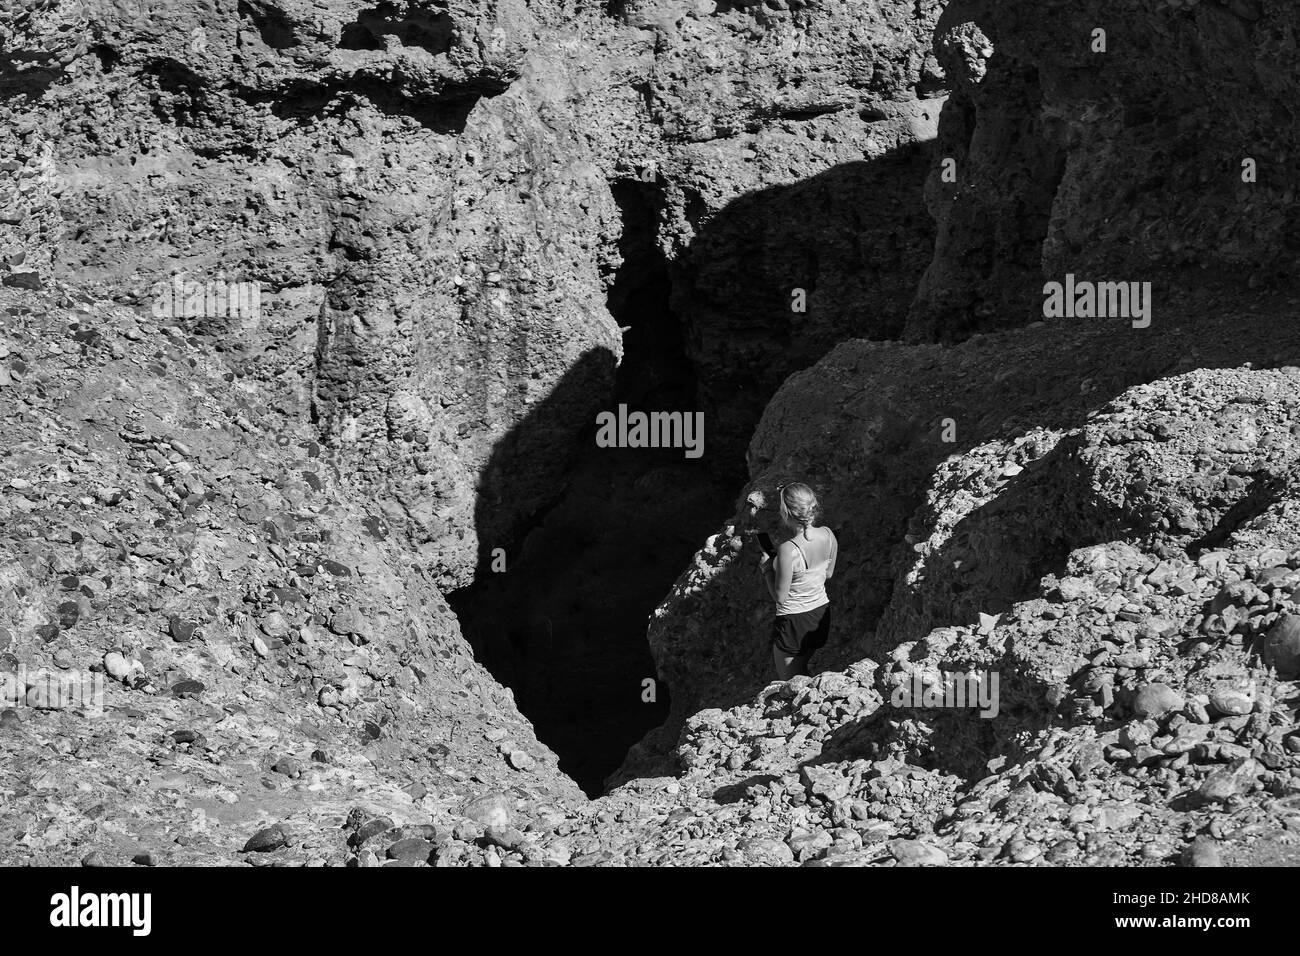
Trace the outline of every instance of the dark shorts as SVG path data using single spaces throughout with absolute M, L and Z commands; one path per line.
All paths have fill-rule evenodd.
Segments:
M 785 615 L 779 615 L 774 618 L 773 645 L 786 656 L 806 656 L 824 646 L 828 640 L 831 617 L 829 603 L 809 611 Z

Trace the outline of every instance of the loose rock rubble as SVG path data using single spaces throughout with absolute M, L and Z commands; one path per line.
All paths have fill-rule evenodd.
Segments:
M 1162 865 L 1238 858 L 1260 840 L 1284 847 L 1300 829 L 1299 553 L 1290 441 L 1300 374 L 1292 370 L 1195 372 L 1131 388 L 1080 426 L 1033 439 L 991 439 L 940 467 L 915 520 L 921 548 L 900 565 L 900 586 L 918 591 L 928 614 L 885 622 L 898 640 L 842 669 L 762 686 L 744 704 L 695 712 L 666 758 L 672 774 L 633 779 L 596 802 L 583 799 L 461 642 L 427 570 L 378 533 L 371 512 L 340 483 L 329 452 L 176 325 L 160 325 L 123 307 L 52 292 L 5 291 L 4 404 L 12 438 L 0 462 L 4 537 L 3 668 L 26 682 L 0 715 L 7 863 L 325 865 Z M 1007 575 L 974 576 L 956 593 L 944 574 L 911 574 L 977 526 L 985 549 L 1002 547 L 1000 508 L 1029 522 L 1053 514 L 1061 540 L 1029 555 L 1024 592 L 1007 602 Z M 915 678 L 974 669 L 1000 674 L 999 715 L 895 705 L 896 692 Z M 58 692 L 58 674 L 103 687 L 103 714 Z
M 1075 382 L 1090 350 L 1116 333 L 1101 324 L 1090 329 L 1041 328 L 979 339 L 940 356 L 923 348 L 847 344 L 778 393 L 750 450 L 756 474 L 731 525 L 710 542 L 661 608 L 650 634 L 660 662 L 671 670 L 683 730 L 674 751 L 671 723 L 636 747 L 616 782 L 685 768 L 684 782 L 703 775 L 717 792 L 735 785 L 792 830 L 806 825 L 786 815 L 830 802 L 823 829 L 843 820 L 885 820 L 888 840 L 921 840 L 928 849 L 897 860 L 1145 865 L 1176 863 L 1197 836 L 1221 842 L 1223 858 L 1249 857 L 1256 838 L 1294 847 L 1300 822 L 1300 695 L 1296 666 L 1300 573 L 1294 436 L 1300 428 L 1300 372 L 1296 368 L 1199 370 L 1162 378 L 1153 359 L 1173 341 L 1157 332 L 1111 363 L 1105 388 L 1119 387 L 1108 404 L 1086 390 L 1026 387 L 1017 401 L 1005 400 L 1017 377 Z M 759 690 L 758 703 L 690 714 L 701 701 L 742 699 L 771 679 L 748 532 L 771 527 L 770 488 L 793 475 L 808 475 L 823 489 L 842 548 L 832 645 L 813 659 L 821 675 Z M 968 673 L 999 675 L 999 711 L 987 720 L 976 710 L 911 707 L 906 690 Z M 1283 323 L 1267 337 L 1222 348 L 1234 359 L 1284 365 L 1300 344 Z M 1214 309 L 1203 317 L 1187 316 L 1175 332 L 1189 364 L 1223 316 Z M 936 464 L 945 408 L 966 431 L 961 451 Z M 926 493 L 905 522 L 907 498 L 889 499 L 917 470 L 933 467 Z M 893 521 L 894 549 L 854 553 L 854 543 L 889 540 Z M 793 724 L 776 702 L 789 693 L 797 710 Z M 860 370 L 870 361 L 874 385 L 864 393 Z M 1275 315 L 1289 314 L 1284 297 L 1271 303 Z

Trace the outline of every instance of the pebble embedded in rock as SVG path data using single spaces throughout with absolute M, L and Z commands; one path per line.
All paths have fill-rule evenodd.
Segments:
M 241 852 L 270 852 L 287 846 L 289 842 L 288 834 L 282 824 L 275 824 L 257 831 L 245 844 Z
M 272 767 L 273 772 L 292 778 L 296 778 L 302 775 L 302 767 L 301 762 L 295 758 L 290 756 L 286 756 L 279 759 Z
M 352 846 L 359 847 L 375 836 L 393 829 L 393 821 L 386 817 L 376 817 L 368 820 L 356 828 L 350 841 Z
M 791 849 L 785 842 L 772 838 L 751 838 L 742 841 L 737 845 L 737 849 L 743 856 L 746 861 L 758 865 L 765 865 L 788 866 L 794 862 L 795 856 Z
M 509 754 L 507 759 L 511 767 L 520 771 L 526 771 L 530 769 L 534 766 L 534 760 L 529 754 L 521 750 L 512 750 Z
M 1212 709 L 1220 715 L 1227 716 L 1245 715 L 1251 713 L 1255 706 L 1254 691 L 1230 685 L 1219 685 L 1212 689 L 1209 696 L 1209 702 Z
M 193 623 L 185 621 L 176 615 L 169 616 L 169 631 L 172 638 L 179 643 L 185 643 L 191 641 L 194 637 L 197 625 Z
M 1248 790 L 1254 777 L 1248 769 L 1245 773 L 1240 770 L 1223 769 L 1214 772 L 1204 780 L 1197 790 L 1195 796 L 1201 805 L 1206 806 L 1218 803 L 1225 803 Z
M 507 850 L 514 850 L 524 843 L 525 839 L 524 834 L 516 828 L 511 826 L 487 825 L 485 830 L 483 839 L 487 842 Z
M 271 638 L 281 638 L 288 634 L 290 627 L 288 621 L 280 611 L 272 611 L 261 619 L 259 625 L 265 635 Z
M 330 618 L 329 627 L 334 633 L 342 635 L 363 635 L 367 629 L 365 619 L 358 608 L 354 606 L 348 606 L 339 610 Z
M 1133 713 L 1139 717 L 1158 718 L 1183 708 L 1185 702 L 1183 697 L 1172 688 L 1162 683 L 1151 683 L 1142 686 L 1137 692 L 1133 701 Z
M 889 843 L 889 849 L 899 866 L 942 866 L 948 863 L 948 856 L 941 848 L 920 840 L 897 840 Z
M 1287 680 L 1295 679 L 1300 676 L 1300 614 L 1284 614 L 1270 629 L 1265 639 L 1261 655 L 1265 664 L 1276 669 L 1279 676 Z
M 410 837 L 398 841 L 389 846 L 386 852 L 387 857 L 392 860 L 423 861 L 428 861 L 434 849 L 433 844 L 427 840 L 416 837 Z
M 127 660 L 122 654 L 115 652 L 111 652 L 105 655 L 104 662 L 105 669 L 110 676 L 117 680 L 123 680 L 131 673 L 131 667 Z
M 197 697 L 203 693 L 206 689 L 206 685 L 199 681 L 195 680 L 184 680 L 178 682 L 172 686 L 171 691 L 173 695 L 178 698 L 192 698 Z
M 208 747 L 208 740 L 203 734 L 191 729 L 182 729 L 173 732 L 173 740 L 179 746 L 187 746 L 192 753 L 199 753 Z
M 58 607 L 58 613 L 60 626 L 65 629 L 70 629 L 76 626 L 80 618 L 81 612 L 80 605 L 74 601 L 62 602 Z
M 1207 837 L 1202 836 L 1197 838 L 1184 849 L 1181 859 L 1182 865 L 1186 867 L 1221 867 L 1223 864 L 1217 841 Z
M 507 826 L 511 823 L 512 809 L 510 803 L 503 793 L 489 793 L 471 800 L 464 808 L 463 815 L 468 818 L 483 826 Z

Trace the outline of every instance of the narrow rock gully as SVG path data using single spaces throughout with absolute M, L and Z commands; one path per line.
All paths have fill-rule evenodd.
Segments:
M 583 435 L 563 493 L 507 553 L 505 573 L 481 569 L 477 582 L 448 596 L 477 658 L 511 691 L 540 738 L 558 754 L 561 767 L 591 796 L 603 793 L 603 780 L 621 764 L 628 748 L 667 716 L 670 688 L 658 680 L 646 640 L 647 618 L 730 506 L 731 477 L 709 459 L 707 420 L 704 457 L 688 460 L 681 449 L 601 448 L 595 444 L 595 420 Z M 613 187 L 625 221 L 620 243 L 623 260 L 609 291 L 609 311 L 624 329 L 624 356 L 607 409 L 626 403 L 631 410 L 695 411 L 696 381 L 685 351 L 682 325 L 669 306 L 669 273 L 655 242 L 654 185 L 630 182 Z

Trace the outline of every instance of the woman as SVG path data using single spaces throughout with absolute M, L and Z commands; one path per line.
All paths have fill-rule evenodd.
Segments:
M 808 485 L 795 482 L 778 489 L 780 515 L 790 538 L 780 544 L 774 557 L 762 556 L 760 568 L 766 585 L 777 605 L 773 638 L 773 652 L 778 678 L 785 681 L 798 674 L 808 675 L 809 657 L 826 644 L 831 618 L 825 581 L 833 576 L 837 555 L 837 541 L 831 529 L 814 526 L 820 508 L 816 496 Z

